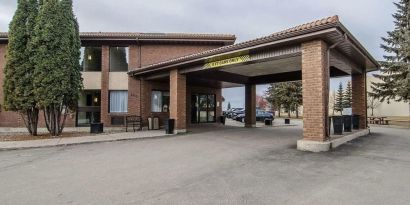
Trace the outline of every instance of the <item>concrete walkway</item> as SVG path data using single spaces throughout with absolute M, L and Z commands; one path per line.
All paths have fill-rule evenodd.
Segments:
M 140 139 L 160 137 L 168 136 L 170 135 L 166 135 L 164 130 L 152 130 L 150 131 L 124 132 L 119 133 L 105 134 L 95 135 L 91 136 L 77 137 L 72 137 L 49 139 L 32 140 L 22 141 L 10 141 L 0 142 L 0 150 L 8 150 L 19 149 L 36 148 L 56 146 L 63 146 L 70 145 L 91 143 L 104 142 L 116 141 L 125 140 Z

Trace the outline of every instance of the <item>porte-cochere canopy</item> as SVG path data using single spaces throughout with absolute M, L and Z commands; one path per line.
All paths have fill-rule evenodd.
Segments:
M 360 115 L 360 129 L 366 129 L 366 73 L 378 69 L 380 65 L 338 19 L 338 15 L 327 18 L 304 24 L 260 38 L 178 58 L 150 65 L 132 70 L 128 74 L 140 79 L 149 80 L 169 81 L 171 98 L 170 117 L 176 119 L 176 130 L 186 130 L 186 86 L 200 84 L 219 88 L 239 86 L 245 85 L 245 106 L 246 110 L 245 127 L 255 127 L 255 85 L 287 81 L 302 80 L 303 90 L 303 141 L 324 142 L 329 140 L 328 123 L 328 109 L 329 81 L 330 77 L 351 76 L 353 97 L 352 109 L 354 114 Z

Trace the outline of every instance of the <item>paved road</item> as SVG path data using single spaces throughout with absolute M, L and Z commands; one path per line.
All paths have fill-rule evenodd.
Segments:
M 0 152 L 0 205 L 35 204 L 94 204 L 98 205 L 109 204 L 314 204 L 410 204 L 410 129 L 392 129 L 374 128 L 371 136 L 364 137 L 328 153 L 308 153 L 297 151 L 295 147 L 296 139 L 302 132 L 300 127 L 248 128 L 222 129 L 167 138 L 93 144 L 62 147 Z

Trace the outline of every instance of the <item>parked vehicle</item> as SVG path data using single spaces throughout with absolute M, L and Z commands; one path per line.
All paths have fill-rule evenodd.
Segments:
M 239 108 L 232 108 L 228 109 L 225 113 L 226 117 L 228 118 L 232 118 L 232 113 L 237 109 Z
M 232 113 L 232 119 L 235 120 L 238 118 L 236 117 L 245 113 L 245 109 L 238 109 L 240 110 L 236 110 L 236 111 Z
M 266 119 L 270 119 L 274 120 L 274 118 L 273 114 L 262 110 L 256 110 L 256 121 L 264 121 Z M 235 118 L 235 120 L 242 122 L 244 122 L 245 117 L 245 113 L 240 113 L 242 114 L 238 114 Z
M 229 114 L 228 114 L 230 119 L 231 117 L 233 120 L 234 116 L 235 116 L 243 112 L 244 112 L 244 108 L 234 108 L 234 110 L 233 108 Z

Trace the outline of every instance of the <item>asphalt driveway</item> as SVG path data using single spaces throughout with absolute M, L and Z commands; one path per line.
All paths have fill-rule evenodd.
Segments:
M 258 128 L 251 129 L 239 128 L 222 128 L 165 138 L 91 144 L 51 148 L 5 151 L 0 152 L 0 204 L 8 205 L 29 204 L 99 204 L 264 204 L 408 204 L 410 200 L 410 129 L 373 128 L 371 136 L 363 137 L 327 153 L 309 153 L 296 150 L 296 141 L 303 131 L 300 126 L 290 127 Z

